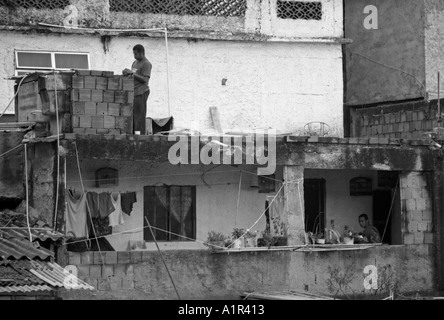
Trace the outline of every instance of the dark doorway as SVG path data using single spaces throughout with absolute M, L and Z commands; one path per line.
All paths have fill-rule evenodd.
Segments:
M 323 231 L 325 228 L 325 213 L 326 191 L 326 184 L 324 179 L 305 179 L 304 182 L 304 191 L 305 213 L 305 226 L 306 232 L 314 232 L 312 233 Z
M 388 189 L 386 190 L 375 190 L 373 193 L 373 225 L 378 229 L 381 239 L 383 243 L 391 243 L 391 222 L 392 218 L 389 214 L 392 201 L 392 190 Z M 385 234 L 383 233 L 385 228 Z M 384 234 L 384 240 L 382 238 Z

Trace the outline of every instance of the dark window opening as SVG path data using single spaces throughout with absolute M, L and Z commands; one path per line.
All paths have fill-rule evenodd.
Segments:
M 278 18 L 283 19 L 292 19 L 297 20 L 301 19 L 306 20 L 322 20 L 322 2 L 312 2 L 290 1 L 277 1 L 277 14 Z
M 304 182 L 304 193 L 305 215 L 305 231 L 314 233 L 321 232 L 325 229 L 325 215 L 326 193 L 326 181 L 323 179 L 305 179 Z
M 144 188 L 144 217 L 146 217 L 152 227 L 155 238 L 159 241 L 189 241 L 196 238 L 196 188 L 193 186 L 148 186 Z M 144 218 L 144 241 L 154 241 L 146 220 Z

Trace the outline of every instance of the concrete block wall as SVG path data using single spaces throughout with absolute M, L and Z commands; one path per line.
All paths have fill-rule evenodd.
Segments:
M 425 132 L 432 132 L 434 128 L 438 127 L 438 100 L 431 101 L 421 101 L 398 104 L 386 106 L 381 106 L 368 108 L 356 109 L 356 113 L 352 118 L 351 136 L 359 137 L 372 137 L 391 138 L 414 139 L 422 139 Z M 441 105 L 444 106 L 444 99 L 441 99 Z
M 411 172 L 409 173 L 402 173 L 400 177 L 401 203 L 401 207 L 403 219 L 403 224 L 402 228 L 404 244 L 410 245 L 415 244 L 433 244 L 434 240 L 433 229 L 433 213 L 431 189 L 431 182 L 428 181 L 427 173 Z
M 133 112 L 134 90 L 134 81 L 132 77 L 116 76 L 113 72 L 103 71 L 77 70 L 75 75 L 72 78 L 72 91 L 71 95 L 72 105 L 72 127 L 73 133 L 86 134 L 133 134 Z

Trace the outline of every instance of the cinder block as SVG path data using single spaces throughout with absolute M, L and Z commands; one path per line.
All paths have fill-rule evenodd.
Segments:
M 426 200 L 424 199 L 415 199 L 416 202 L 416 206 L 417 210 L 424 210 L 428 209 L 426 207 Z
M 75 128 L 73 128 L 73 133 L 78 134 L 85 134 L 85 128 L 81 128 L 77 127 Z
M 107 252 L 105 260 L 106 264 L 111 264 L 109 265 L 113 264 L 111 265 L 117 264 L 117 252 Z
M 432 221 L 433 219 L 433 211 L 431 210 L 424 210 L 422 213 L 422 220 L 425 221 Z
M 88 278 L 90 277 L 90 273 L 89 271 L 90 269 L 88 265 L 79 265 L 78 267 L 77 265 L 78 277 L 83 278 Z
M 114 129 L 116 124 L 115 121 L 115 117 L 111 116 L 104 116 L 104 128 L 107 129 Z
M 85 134 L 92 135 L 96 135 L 97 133 L 97 129 L 89 128 L 85 128 Z
M 122 290 L 122 280 L 123 279 L 114 277 L 110 279 L 111 290 L 114 291 Z
M 418 231 L 418 222 L 416 221 L 412 221 L 407 224 L 407 228 L 408 232 L 413 233 Z
M 126 273 L 127 265 L 123 264 L 115 264 L 114 267 L 114 273 L 115 277 L 122 277 L 126 276 Z
M 103 71 L 99 70 L 92 70 L 90 71 L 91 75 L 92 76 L 97 77 L 101 77 L 103 75 Z
M 103 102 L 103 90 L 94 90 L 96 89 L 92 90 L 91 96 L 91 100 L 95 102 Z
M 100 265 L 90 265 L 90 278 L 97 278 L 97 279 L 102 277 L 102 266 Z
M 94 102 L 86 102 L 84 103 L 85 109 L 85 115 L 96 115 L 97 111 L 97 104 Z
M 108 104 L 106 103 L 97 103 L 97 115 L 108 115 Z
M 76 128 L 80 127 L 80 117 L 77 115 L 73 115 L 71 118 L 72 123 L 72 127 L 75 128 Z
M 133 121 L 132 117 L 116 117 L 116 128 L 121 130 L 121 132 L 124 132 L 128 134 L 131 134 L 133 129 Z
M 109 90 L 105 90 L 103 96 L 103 102 L 114 103 L 114 91 Z
M 427 244 L 433 244 L 434 242 L 434 234 L 431 232 L 425 232 L 424 235 L 424 243 Z
M 315 143 L 319 142 L 319 137 L 317 136 L 310 136 L 307 140 L 307 142 L 311 143 Z
M 427 230 L 428 232 L 432 232 L 433 230 L 433 222 L 429 221 L 431 222 L 427 222 Z
M 75 140 L 76 138 L 76 134 L 72 133 L 65 133 L 64 135 L 64 139 L 69 140 Z
M 78 101 L 85 102 L 91 101 L 91 90 L 89 89 L 78 89 L 79 93 L 79 97 Z
M 422 222 L 422 211 L 418 210 L 408 211 L 408 221 L 410 222 L 414 221 L 418 222 Z
M 79 115 L 80 122 L 79 127 L 86 128 L 91 128 L 91 116 L 85 115 L 81 115 L 80 117 Z
M 121 135 L 121 130 L 119 129 L 110 129 L 109 132 L 109 134 L 116 135 Z
M 72 78 L 72 88 L 75 89 L 83 89 L 84 87 L 84 77 L 75 75 Z
M 97 129 L 97 134 L 102 134 L 100 135 L 109 134 L 109 129 Z
M 404 237 L 404 244 L 406 245 L 410 245 L 414 244 L 414 234 L 412 233 L 405 233 L 403 239 Z
M 102 265 L 102 275 L 104 278 L 109 277 L 113 277 L 114 275 L 114 265 Z
M 427 222 L 419 222 L 418 225 L 418 230 L 416 231 L 422 232 L 427 231 L 428 227 L 427 229 Z
M 405 112 L 401 112 L 400 115 L 401 118 L 400 119 L 401 122 L 405 122 L 407 121 L 407 117 Z
M 416 203 L 415 199 L 406 199 L 406 207 L 407 211 L 415 211 L 416 209 Z
M 95 89 L 96 87 L 96 78 L 91 76 L 85 76 L 84 79 L 84 88 L 87 89 Z
M 130 290 L 134 289 L 134 278 L 132 277 L 124 277 L 126 278 L 122 278 L 122 289 L 125 290 Z
M 104 127 L 104 116 L 92 116 L 92 128 L 97 129 L 103 129 Z
M 114 94 L 114 102 L 117 103 L 122 104 L 127 103 L 126 92 L 124 91 L 115 91 Z
M 89 76 L 91 75 L 90 70 L 76 70 L 76 74 L 79 76 Z
M 423 121 L 425 117 L 424 112 L 425 111 L 418 111 L 418 115 L 417 117 L 419 121 Z
M 131 104 L 126 104 L 121 106 L 121 114 L 122 116 L 131 117 L 133 116 L 133 105 Z
M 130 254 L 130 262 L 134 264 L 141 262 L 142 262 L 142 251 L 131 251 Z
M 115 76 L 111 78 L 108 78 L 108 90 L 112 90 L 115 91 L 120 89 L 120 78 L 119 76 Z
M 68 252 L 68 261 L 70 265 L 76 265 L 76 266 L 81 264 L 81 258 L 80 253 L 72 252 Z
M 75 101 L 73 102 L 79 101 L 79 90 L 81 89 L 72 89 L 71 92 L 71 101 Z
M 111 77 L 115 76 L 114 75 L 114 72 L 112 71 L 103 71 L 102 74 L 103 77 L 108 77 L 106 78 Z
M 82 280 L 87 283 L 93 287 L 94 287 L 95 290 L 97 290 L 98 285 L 98 281 L 99 280 L 90 278 L 86 278 Z
M 120 116 L 120 104 L 114 103 L 108 103 L 108 115 L 113 116 Z
M 85 113 L 85 107 L 84 103 L 80 102 L 73 102 L 72 105 L 72 114 L 75 115 L 84 115 Z
M 118 252 L 118 263 L 121 264 L 126 264 L 130 263 L 130 256 L 129 252 Z
M 422 232 L 417 232 L 415 233 L 414 234 L 414 244 L 423 244 L 424 242 L 424 233 Z
M 99 252 L 97 251 L 93 253 L 93 264 L 98 265 L 103 265 L 101 264 L 105 263 L 106 252 Z
M 110 281 L 107 279 L 98 279 L 98 290 L 101 291 L 109 291 L 111 290 Z
M 406 190 L 409 190 L 411 194 L 411 198 L 414 199 L 421 199 L 422 197 L 422 192 L 421 188 L 410 188 Z
M 96 77 L 96 85 L 95 89 L 100 90 L 107 90 L 108 79 L 105 77 Z
M 123 90 L 126 91 L 134 91 L 134 78 L 132 77 L 123 77 Z

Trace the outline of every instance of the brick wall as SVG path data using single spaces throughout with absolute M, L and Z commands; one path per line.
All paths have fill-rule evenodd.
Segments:
M 72 104 L 71 111 L 72 129 L 73 133 L 90 134 L 133 134 L 133 119 L 134 81 L 131 77 L 116 76 L 113 72 L 103 71 L 78 70 L 72 78 L 72 89 L 71 96 Z
M 433 128 L 438 126 L 437 114 L 438 112 L 438 104 L 436 99 L 431 101 L 421 101 L 398 104 L 391 105 L 357 109 L 352 115 L 351 135 L 355 137 L 371 137 L 392 138 L 415 139 L 422 139 L 424 133 L 433 131 Z M 441 99 L 441 106 L 444 107 L 444 99 Z
M 431 193 L 430 191 L 431 185 L 426 173 L 411 172 L 401 174 L 400 180 L 401 194 L 401 200 L 402 216 L 404 217 L 403 228 L 403 238 L 404 244 L 433 244 L 432 201 Z

